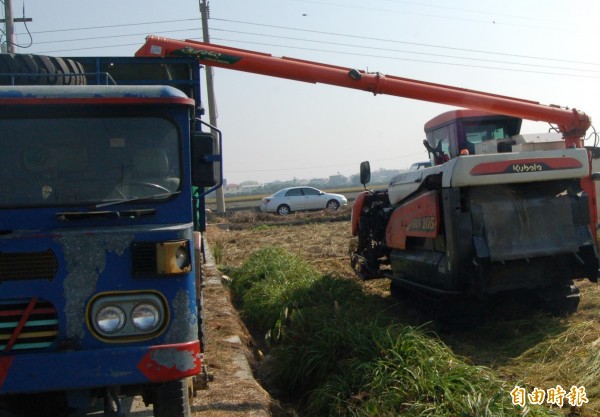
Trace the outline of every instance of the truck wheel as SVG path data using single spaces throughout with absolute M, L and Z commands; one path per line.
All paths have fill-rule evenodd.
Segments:
M 0 54 L 0 74 L 11 74 L 0 76 L 0 85 L 83 85 L 87 84 L 83 66 L 79 63 L 71 59 L 29 54 Z
M 340 206 L 339 202 L 335 200 L 331 200 L 327 203 L 326 208 L 333 211 L 334 211 L 338 210 Z
M 154 411 L 154 417 L 191 417 L 191 410 L 190 403 L 191 399 L 187 379 L 181 379 L 183 380 L 172 381 L 164 383 L 157 387 L 155 394 L 153 407 Z
M 280 205 L 277 209 L 277 213 L 282 216 L 283 216 L 287 215 L 291 213 L 290 207 L 286 205 Z

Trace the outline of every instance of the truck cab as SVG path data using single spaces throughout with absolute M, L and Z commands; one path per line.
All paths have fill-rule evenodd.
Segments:
M 173 80 L 145 80 L 146 84 L 72 85 L 16 85 L 0 87 L 0 347 L 0 403 L 5 410 L 16 414 L 40 405 L 36 398 L 45 398 L 44 410 L 56 416 L 71 408 L 83 412 L 99 398 L 105 402 L 105 416 L 118 411 L 120 395 L 141 395 L 147 404 L 153 404 L 155 417 L 190 416 L 191 394 L 202 386 L 205 369 L 203 365 L 201 242 L 203 225 L 198 214 L 200 192 L 216 184 L 214 173 L 213 133 L 198 131 L 197 114 L 200 104 L 183 91 L 167 84 Z M 165 65 L 132 58 L 118 66 L 131 69 L 141 64 L 163 71 Z M 196 62 L 187 61 L 187 69 L 198 68 Z M 101 61 L 88 57 L 90 67 Z M 114 67 L 118 59 L 104 59 Z M 190 71 L 184 80 L 194 81 Z M 96 75 L 86 75 L 91 83 Z

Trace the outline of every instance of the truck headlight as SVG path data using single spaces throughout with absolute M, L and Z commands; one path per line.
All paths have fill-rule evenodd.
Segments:
M 96 295 L 89 303 L 87 307 L 87 323 L 90 330 L 97 338 L 107 342 L 126 342 L 138 340 L 145 340 L 159 335 L 165 328 L 169 320 L 169 311 L 163 295 L 156 291 L 151 290 L 140 292 L 109 292 Z
M 122 330 L 125 324 L 125 313 L 121 308 L 115 305 L 109 305 L 101 308 L 95 315 L 95 323 L 98 330 L 104 334 L 113 334 Z
M 161 320 L 161 317 L 157 307 L 152 304 L 146 303 L 136 305 L 132 311 L 132 317 L 133 325 L 139 330 L 143 332 L 151 332 L 157 327 Z

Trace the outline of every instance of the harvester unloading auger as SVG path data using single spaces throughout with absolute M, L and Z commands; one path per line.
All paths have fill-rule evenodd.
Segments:
M 389 277 L 392 293 L 400 297 L 408 289 L 455 301 L 483 300 L 497 293 L 531 290 L 549 309 L 558 314 L 576 312 L 580 296 L 572 280 L 585 278 L 597 283 L 598 265 L 596 226 L 598 217 L 596 195 L 591 166 L 592 153 L 582 146 L 585 133 L 592 121 L 584 112 L 511 97 L 312 62 L 187 40 L 183 41 L 149 36 L 135 56 L 193 56 L 206 65 L 300 81 L 326 84 L 456 106 L 464 109 L 444 113 L 427 122 L 425 144 L 433 161 L 430 168 L 402 173 L 393 178 L 386 191 L 364 191 L 354 202 L 352 217 L 352 233 L 357 239 L 351 258 L 354 269 L 362 279 Z M 549 122 L 562 134 L 520 135 L 521 119 Z M 361 165 L 361 178 L 366 187 L 370 175 L 367 162 Z

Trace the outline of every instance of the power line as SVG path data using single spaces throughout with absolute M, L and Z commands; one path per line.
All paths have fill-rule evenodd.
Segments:
M 40 34 L 55 33 L 75 31 L 95 30 L 100 29 L 111 29 L 121 27 L 126 27 L 159 24 L 172 23 L 176 23 L 190 21 L 196 21 L 200 22 L 200 18 L 190 18 L 188 19 L 166 20 L 160 21 L 144 22 L 121 24 L 109 25 L 95 26 L 74 28 L 70 28 L 51 30 L 32 32 L 32 34 Z
M 449 18 L 449 16 L 439 15 L 435 15 L 423 13 L 409 12 L 392 9 L 388 9 L 355 5 L 344 4 L 334 3 L 327 3 L 318 1 L 304 0 L 293 0 L 299 2 L 316 4 L 337 7 L 371 11 L 388 13 L 405 14 L 428 17 L 433 17 L 447 19 Z M 453 17 L 454 20 L 459 20 L 471 22 L 479 22 L 479 20 L 466 18 L 459 18 Z
M 440 54 L 396 49 L 361 45 L 310 39 L 260 33 L 240 31 L 216 28 L 212 28 L 211 31 L 216 32 L 225 32 L 235 34 L 249 35 L 306 42 L 350 47 L 356 48 L 419 55 L 473 61 L 522 66 L 528 67 L 549 68 L 561 70 L 600 73 L 600 70 L 593 70 L 574 68 L 550 66 L 546 65 L 525 63 L 505 61 Z M 39 45 L 47 44 L 71 42 L 128 37 L 139 36 L 144 36 L 148 33 L 131 33 L 133 34 L 119 35 L 98 36 L 83 38 L 74 38 L 42 42 L 38 42 Z M 198 28 L 185 28 L 183 29 L 169 30 L 157 32 L 161 34 L 192 31 L 196 31 Z M 361 54 L 361 56 L 367 56 L 390 59 L 403 59 L 398 57 L 387 57 Z M 415 61 L 419 62 L 440 63 L 431 61 Z M 552 72 L 551 74 L 566 75 L 558 73 Z M 289 48 L 293 48 L 291 45 L 285 45 Z M 232 40 L 236 43 L 242 41 Z M 333 52 L 324 50 L 322 52 Z M 345 53 L 339 51 L 336 53 Z M 253 44 L 256 42 L 248 42 Z M 351 52 L 347 54 L 355 54 Z M 481 68 L 481 66 L 476 67 Z
M 545 71 L 534 71 L 530 70 L 488 66 L 463 64 L 437 61 L 412 59 L 406 58 L 378 55 L 370 54 L 360 54 L 361 56 L 366 57 L 414 62 L 450 66 L 491 70 L 497 70 L 528 73 L 546 75 L 563 76 L 595 79 L 600 78 L 600 76 L 564 73 Z M 229 42 L 246 43 L 246 44 L 285 48 L 290 49 L 329 53 L 353 56 L 357 55 L 356 53 L 322 49 L 302 47 L 278 44 L 256 42 L 224 38 L 212 37 L 213 40 Z M 119 44 L 95 46 L 81 47 L 65 49 L 43 51 L 42 53 L 48 54 L 80 51 L 89 50 L 95 50 L 111 48 L 132 47 L 141 46 L 141 43 L 127 43 L 125 44 Z M 197 38 L 187 38 L 191 40 L 202 40 Z M 577 70 L 581 72 L 586 70 Z M 524 64 L 515 64 L 518 65 L 526 65 Z M 121 37 L 128 35 L 122 35 Z
M 227 173 L 246 173 L 269 172 L 285 171 L 294 170 L 307 170 L 322 169 L 337 168 L 347 166 L 351 166 L 356 167 L 361 161 L 353 161 L 355 162 L 338 163 L 331 165 L 310 166 L 292 167 L 277 168 L 244 170 L 227 169 Z M 425 148 L 423 151 L 418 153 L 415 153 L 407 155 L 376 159 L 372 159 L 371 162 L 378 162 L 396 160 L 403 160 L 408 158 L 412 158 L 416 156 L 423 156 L 426 152 Z
M 373 50 L 378 50 L 392 52 L 431 56 L 464 60 L 476 60 L 480 62 L 485 62 L 526 66 L 531 67 L 550 68 L 562 70 L 578 71 L 600 73 L 600 70 L 591 70 L 575 68 L 559 67 L 547 65 L 502 61 L 488 59 L 465 57 L 450 55 L 438 54 L 414 51 L 402 50 L 370 46 L 360 45 L 319 40 L 305 39 L 300 38 L 248 32 L 212 28 L 212 31 L 219 31 L 238 34 L 250 35 L 273 38 L 299 41 L 306 42 L 358 48 Z
M 397 4 L 405 4 L 417 6 L 422 7 L 427 7 L 437 9 L 457 11 L 470 13 L 490 15 L 489 11 L 476 10 L 472 9 L 460 8 L 454 7 L 442 6 L 438 4 L 428 4 L 420 2 L 416 2 L 400 0 L 382 0 L 384 1 Z M 504 13 L 492 12 L 496 15 L 507 17 L 522 19 L 530 19 L 530 17 L 519 16 L 511 14 Z M 294 0 L 292 1 L 303 2 L 308 0 Z
M 479 23 L 491 23 L 504 26 L 525 27 L 529 29 L 535 29 L 530 23 L 531 20 L 541 20 L 535 16 L 520 16 L 494 11 L 492 12 L 488 11 L 442 6 L 438 4 L 427 4 L 418 2 L 391 0 L 381 0 L 398 4 L 405 4 L 420 7 L 424 7 L 443 10 L 457 11 L 490 16 L 490 15 L 515 19 L 526 19 L 527 23 L 521 24 L 507 23 L 498 19 L 486 20 L 457 17 L 446 14 L 438 15 L 433 14 L 412 12 L 403 10 L 388 9 L 373 7 L 361 6 L 310 0 L 293 0 L 291 1 L 343 8 L 348 8 L 359 9 L 378 12 L 420 16 L 451 20 L 458 20 Z M 554 23 L 559 24 L 563 21 L 557 21 Z
M 415 46 L 433 48 L 452 50 L 473 53 L 489 54 L 496 55 L 520 58 L 534 59 L 575 64 L 600 66 L 600 63 L 569 60 L 528 55 L 523 55 L 507 53 L 472 49 L 405 41 L 362 36 L 332 32 L 312 30 L 287 26 L 273 25 L 212 17 L 211 20 L 269 28 L 318 34 L 381 42 L 397 43 Z M 186 19 L 180 19 L 122 24 L 72 28 L 32 32 L 30 34 L 41 34 L 104 29 L 109 29 L 125 27 L 151 25 L 195 21 L 200 21 L 200 18 L 190 18 Z M 261 36 L 281 37 L 279 36 L 265 35 Z M 210 28 L 212 30 L 226 30 Z M 175 31 L 161 31 L 166 33 Z M 186 30 L 198 30 L 196 28 Z M 120 35 L 123 36 L 134 36 L 132 35 Z M 308 40 L 298 38 L 298 40 Z M 84 40 L 90 39 L 86 37 Z
M 214 28 L 210 30 L 238 34 L 258 36 L 314 43 L 325 44 L 355 48 L 428 56 L 483 62 L 538 68 L 550 68 L 559 70 L 597 73 L 597 70 L 561 67 L 538 64 L 504 61 L 434 53 L 387 48 L 311 39 L 280 35 L 265 34 L 218 28 Z M 473 53 L 487 54 L 517 58 L 534 59 L 584 65 L 600 65 L 595 63 L 497 52 L 470 49 L 386 39 L 323 31 L 309 30 L 294 27 L 273 25 L 228 19 L 212 18 L 217 21 L 290 31 L 294 31 L 371 41 L 384 42 Z M 553 71 L 537 71 L 522 69 L 476 65 L 388 56 L 361 53 L 360 55 L 376 58 L 389 59 L 440 65 L 444 65 L 518 72 L 535 73 L 548 75 L 571 76 L 589 78 L 599 78 L 594 75 L 570 74 Z M 185 19 L 167 20 L 126 24 L 106 25 L 90 27 L 70 28 L 46 31 L 32 32 L 30 34 L 54 33 L 103 29 L 184 22 L 189 21 L 199 21 L 196 18 Z M 356 55 L 356 52 L 349 52 L 285 45 L 221 38 L 214 38 L 216 40 L 286 48 L 349 55 Z M 39 44 L 46 44 L 106 39 L 117 37 L 143 36 L 147 33 L 112 35 L 89 38 L 82 38 L 42 42 Z M 68 52 L 83 50 L 102 49 L 112 47 L 126 47 L 140 45 L 137 43 L 112 45 L 92 46 L 48 51 L 44 53 Z M 182 29 L 161 31 L 154 32 L 159 34 L 192 31 L 196 32 L 197 28 Z
M 515 57 L 519 58 L 536 59 L 550 61 L 589 65 L 600 65 L 600 63 L 585 62 L 553 58 L 505 53 L 462 48 L 429 44 L 387 39 L 362 36 L 355 35 L 305 29 L 273 25 L 262 24 L 226 19 L 212 18 L 213 20 L 217 20 L 227 22 L 257 26 L 298 31 L 323 35 L 339 36 L 381 42 L 397 43 L 423 47 L 438 48 L 452 50 L 475 53 L 489 54 Z
M 148 35 L 147 31 L 142 33 L 122 34 L 117 35 L 97 36 L 90 37 L 84 38 L 75 38 L 56 40 L 53 41 L 37 42 L 37 44 L 49 44 L 71 42 L 85 41 L 92 40 L 105 39 L 118 38 L 138 36 L 146 36 Z M 172 33 L 192 31 L 196 32 L 199 28 L 195 27 L 193 28 L 189 28 L 172 30 L 168 30 L 158 31 L 157 33 L 163 34 L 166 33 Z
M 383 59 L 388 59 L 412 62 L 443 65 L 459 67 L 472 68 L 491 70 L 502 70 L 506 71 L 548 75 L 553 75 L 595 79 L 600 77 L 600 76 L 562 73 L 546 71 L 537 71 L 499 67 L 495 67 L 479 65 L 475 65 L 455 63 L 435 61 L 414 59 L 370 54 L 362 54 L 360 56 Z M 290 49 L 306 50 L 310 51 L 348 55 L 356 55 L 356 53 L 322 49 L 276 44 L 262 43 L 250 41 L 237 40 L 224 38 L 213 37 L 214 40 L 242 43 L 275 47 L 280 47 Z

